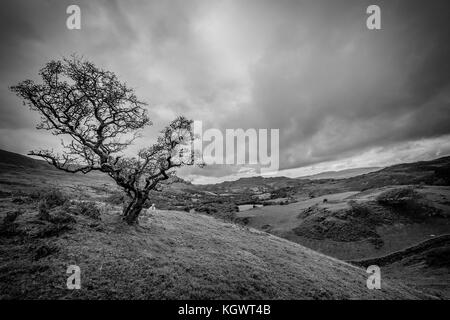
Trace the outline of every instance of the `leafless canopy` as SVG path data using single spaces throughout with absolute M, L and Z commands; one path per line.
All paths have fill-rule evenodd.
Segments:
M 193 165 L 194 155 L 190 145 L 192 141 L 192 121 L 180 116 L 165 128 L 154 145 L 141 150 L 136 157 L 124 157 L 122 151 L 139 136 L 140 129 L 151 124 L 144 102 L 138 100 L 133 89 L 118 80 L 114 73 L 99 68 L 89 61 L 74 56 L 69 59 L 48 62 L 40 72 L 43 82 L 39 84 L 27 79 L 10 89 L 24 99 L 24 103 L 40 113 L 41 121 L 37 128 L 51 131 L 55 135 L 64 135 L 71 138 L 69 143 L 63 143 L 64 153 L 57 154 L 50 150 L 33 151 L 28 154 L 41 157 L 59 169 L 73 173 L 78 172 L 87 173 L 93 171 L 101 171 L 107 173 L 132 197 L 147 197 L 150 190 L 154 189 L 159 182 L 167 179 L 175 172 L 171 169 L 185 165 Z

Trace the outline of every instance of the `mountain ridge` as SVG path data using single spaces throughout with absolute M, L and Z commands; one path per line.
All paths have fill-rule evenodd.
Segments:
M 372 172 L 377 171 L 383 169 L 383 167 L 362 167 L 360 168 L 354 168 L 332 171 L 324 171 L 316 174 L 298 177 L 295 179 L 311 179 L 309 180 L 318 179 L 343 179 Z
M 415 169 L 421 171 L 439 170 L 439 166 L 450 164 L 450 156 L 445 156 L 430 160 L 404 163 L 383 167 L 371 167 L 353 168 L 336 171 L 327 171 L 312 175 L 293 178 L 284 176 L 274 177 L 267 177 L 259 176 L 239 178 L 233 181 L 225 181 L 220 183 L 212 184 L 196 185 L 196 186 L 209 188 L 242 185 L 253 185 L 260 183 L 274 185 L 287 182 L 290 185 L 295 185 L 297 181 L 320 180 L 340 180 L 349 182 L 362 178 L 370 179 L 377 175 L 388 174 L 393 174 L 400 171 L 407 172 Z M 28 156 L 0 149 L 0 163 L 6 164 L 12 166 L 19 166 L 44 169 L 49 170 L 58 170 L 43 160 L 32 158 Z M 448 174 L 448 178 L 442 177 L 446 183 L 450 183 L 450 174 L 449 169 L 444 169 L 444 174 Z M 191 183 L 181 178 L 176 181 L 187 184 Z

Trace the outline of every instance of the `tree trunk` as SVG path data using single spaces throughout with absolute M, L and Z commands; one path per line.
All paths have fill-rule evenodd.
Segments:
M 138 220 L 137 219 L 143 208 L 143 206 L 145 202 L 145 198 L 141 195 L 137 195 L 131 202 L 124 211 L 124 220 L 129 224 L 137 224 Z

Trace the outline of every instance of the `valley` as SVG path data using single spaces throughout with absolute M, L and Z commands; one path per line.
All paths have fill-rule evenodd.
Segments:
M 157 210 L 146 210 L 140 218 L 140 226 L 134 229 L 120 224 L 120 212 L 127 199 L 108 177 L 98 174 L 70 174 L 59 171 L 41 161 L 1 150 L 0 167 L 0 218 L 3 222 L 1 241 L 2 297 L 20 297 L 19 291 L 27 293 L 21 297 L 34 297 L 34 289 L 43 297 L 70 298 L 56 280 L 65 276 L 61 269 L 68 260 L 80 264 L 89 271 L 88 280 L 91 287 L 105 286 L 105 292 L 92 289 L 71 297 L 87 298 L 121 297 L 142 298 L 178 298 L 214 299 L 220 297 L 266 299 L 293 298 L 331 299 L 362 298 L 450 298 L 450 267 L 447 262 L 449 242 L 444 240 L 450 232 L 450 157 L 424 162 L 398 165 L 342 179 L 266 178 L 257 177 L 211 185 L 194 185 L 176 177 L 163 187 L 161 192 L 151 192 L 146 208 L 154 204 Z M 387 289 L 380 292 L 366 292 L 364 262 L 391 256 L 402 258 L 388 260 L 381 267 Z M 50 211 L 60 223 L 47 224 L 37 220 L 39 202 L 49 191 L 58 190 L 67 200 Z M 138 293 L 132 290 L 130 284 L 120 282 L 118 292 L 110 291 L 112 284 L 104 278 L 107 272 L 129 280 L 142 290 Z M 55 289 L 43 292 L 34 287 L 26 288 L 30 275 L 38 285 L 43 281 Z M 97 214 L 86 217 L 83 202 L 99 208 Z M 401 252 L 415 246 L 423 247 L 422 243 L 430 243 L 422 250 L 409 250 L 406 257 Z M 151 289 L 139 281 L 140 276 L 157 289 Z M 139 273 L 127 268 L 131 264 Z M 212 283 L 221 283 L 222 289 Z M 45 276 L 53 273 L 57 278 Z

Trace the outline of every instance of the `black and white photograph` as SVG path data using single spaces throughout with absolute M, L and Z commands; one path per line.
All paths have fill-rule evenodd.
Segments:
M 299 307 L 304 300 L 450 300 L 450 2 L 446 0 L 62 0 L 5 0 L 0 3 L 0 300 L 130 300 L 171 302 L 166 313 L 191 319 L 244 316 L 268 319 L 277 313 L 276 301 Z

